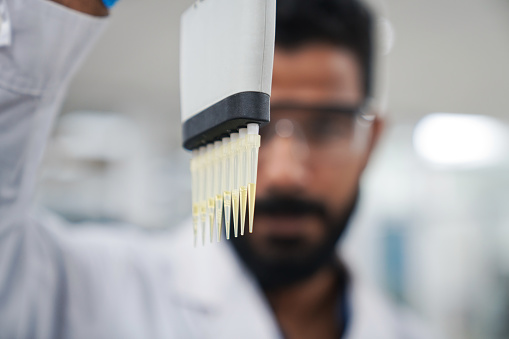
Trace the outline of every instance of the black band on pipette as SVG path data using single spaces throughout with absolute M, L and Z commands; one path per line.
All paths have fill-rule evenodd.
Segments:
M 270 122 L 270 97 L 267 93 L 259 92 L 242 92 L 230 96 L 209 107 L 185 121 L 183 124 L 183 147 L 189 150 L 191 150 L 219 139 L 223 136 L 236 131 L 250 123 L 256 122 L 262 124 Z

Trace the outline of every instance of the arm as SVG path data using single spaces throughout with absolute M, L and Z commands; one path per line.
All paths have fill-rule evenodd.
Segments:
M 0 330 L 2 338 L 20 338 L 33 337 L 32 332 L 46 338 L 58 337 L 49 324 L 58 323 L 58 313 L 55 305 L 62 282 L 59 278 L 62 268 L 60 250 L 63 241 L 46 225 L 35 219 L 30 213 L 39 164 L 42 158 L 47 138 L 65 95 L 65 91 L 68 83 L 105 25 L 105 20 L 81 12 L 99 10 L 99 0 L 86 0 L 91 4 L 84 7 L 73 7 L 77 12 L 47 0 L 0 0 L 0 9 L 8 9 L 4 21 L 9 23 L 9 29 L 2 28 L 0 34 L 11 34 L 10 39 L 0 47 Z M 105 13 L 103 9 L 96 14 Z
M 19 222 L 29 210 L 35 184 L 38 166 L 42 157 L 47 138 L 54 120 L 62 103 L 68 82 L 101 32 L 106 20 L 71 10 L 48 0 L 0 0 L 0 6 L 7 10 L 6 18 L 10 29 L 6 29 L 4 24 L 0 34 L 11 34 L 11 39 L 3 39 L 9 43 L 0 46 L 0 242 L 4 230 Z M 83 0 L 91 3 L 98 0 Z
M 58 3 L 72 9 L 79 11 L 83 13 L 101 17 L 108 15 L 108 9 L 106 8 L 101 0 L 50 0 Z

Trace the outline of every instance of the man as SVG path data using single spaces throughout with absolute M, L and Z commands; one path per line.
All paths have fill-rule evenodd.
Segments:
M 345 228 L 356 204 L 360 177 L 381 131 L 381 122 L 378 116 L 374 120 L 369 101 L 372 94 L 373 18 L 367 8 L 358 1 L 329 1 L 283 0 L 278 3 L 276 26 L 276 42 L 271 100 L 271 123 L 261 131 L 262 143 L 260 147 L 255 231 L 251 236 L 234 239 L 236 249 L 261 285 L 284 333 L 290 338 L 338 338 L 339 334 L 347 332 L 349 311 L 346 296 L 348 277 L 345 269 L 335 255 L 335 245 Z
M 0 31 L 0 92 L 0 290 L 0 338 L 359 338 L 414 338 L 413 333 L 395 309 L 348 277 L 347 270 L 334 254 L 335 245 L 345 228 L 356 202 L 360 177 L 380 132 L 381 122 L 372 116 L 368 104 L 371 93 L 372 19 L 367 9 L 355 0 L 281 0 L 278 9 L 271 124 L 264 128 L 260 153 L 257 210 L 254 234 L 233 241 L 195 250 L 189 247 L 187 227 L 184 242 L 181 234 L 146 236 L 131 233 L 90 229 L 68 230 L 57 219 L 35 215 L 30 208 L 37 166 L 69 78 L 103 26 L 103 20 L 91 16 L 105 16 L 108 11 L 100 0 L 40 0 L 0 0 L 0 13 L 10 29 Z

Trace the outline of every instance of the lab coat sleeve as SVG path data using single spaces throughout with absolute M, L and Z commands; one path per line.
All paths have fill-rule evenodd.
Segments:
M 0 45 L 0 216 L 0 235 L 16 222 L 27 217 L 27 212 L 33 195 L 37 171 L 51 127 L 63 100 L 67 83 L 79 65 L 104 25 L 104 20 L 79 13 L 47 0 L 0 0 L 1 6 L 7 9 L 9 30 L 2 23 L 0 35 L 10 32 L 10 43 Z
M 55 251 L 59 247 L 54 245 L 56 238 L 32 217 L 30 213 L 38 167 L 54 120 L 63 100 L 67 84 L 105 24 L 105 20 L 83 14 L 46 0 L 0 0 L 0 237 L 0 338 L 60 337 L 59 333 L 54 333 L 59 314 L 47 309 L 46 305 L 58 305 L 58 297 L 54 287 L 58 272 Z M 47 319 L 35 318 L 34 314 L 47 315 Z

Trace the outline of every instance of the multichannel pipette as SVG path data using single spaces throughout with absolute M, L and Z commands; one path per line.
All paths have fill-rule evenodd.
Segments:
M 253 232 L 253 217 L 255 200 L 259 139 L 259 125 L 269 121 L 269 107 L 274 49 L 275 25 L 275 0 L 199 0 L 182 15 L 181 26 L 180 83 L 184 149 L 193 150 L 191 164 L 193 219 L 193 231 L 195 245 L 201 225 L 202 239 L 205 244 L 205 230 L 209 230 L 212 243 L 215 230 L 220 242 L 223 223 L 229 240 L 232 222 L 234 236 L 243 235 L 247 211 L 249 218 L 249 232 Z

